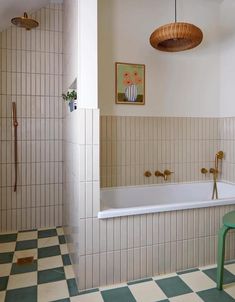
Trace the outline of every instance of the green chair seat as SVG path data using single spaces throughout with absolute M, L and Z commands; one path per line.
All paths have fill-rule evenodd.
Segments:
M 228 227 L 233 228 L 235 228 L 235 211 L 232 211 L 224 215 L 223 220 L 223 224 Z
M 227 232 L 231 229 L 235 229 L 235 211 L 231 211 L 223 216 L 223 225 L 220 229 L 218 235 L 218 250 L 217 269 L 217 288 L 220 290 L 222 290 L 223 282 L 224 264 L 225 248 L 225 241 Z

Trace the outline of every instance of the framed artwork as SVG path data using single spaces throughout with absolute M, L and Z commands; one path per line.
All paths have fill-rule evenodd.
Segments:
M 115 98 L 116 104 L 123 104 L 144 105 L 145 103 L 145 65 L 141 64 L 137 64 L 125 63 L 116 62 L 115 65 Z

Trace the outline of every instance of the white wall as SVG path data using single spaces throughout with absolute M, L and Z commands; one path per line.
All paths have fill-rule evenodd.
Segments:
M 219 60 L 219 23 L 220 1 L 204 0 L 178 0 L 178 20 L 191 22 L 199 26 L 204 34 L 203 44 L 193 50 L 177 53 L 162 53 L 152 48 L 149 43 L 149 36 L 157 27 L 166 23 L 173 22 L 174 18 L 174 2 L 169 0 L 111 0 L 99 0 L 99 105 L 102 115 L 132 115 L 155 116 L 219 116 L 220 81 L 219 70 L 220 65 Z M 114 65 L 115 61 L 146 64 L 146 106 L 116 105 L 114 95 L 115 90 Z
M 220 100 L 221 98 L 220 107 L 220 112 L 221 116 L 235 116 L 235 54 L 235 17 L 234 19 L 235 11 L 235 0 L 224 0 L 221 4 L 221 37 L 220 41 L 221 53 L 221 68 L 220 72 L 221 88 Z

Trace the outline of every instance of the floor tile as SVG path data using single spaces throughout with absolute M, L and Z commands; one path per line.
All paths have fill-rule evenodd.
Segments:
M 12 265 L 11 263 L 6 263 L 8 264 L 0 264 L 1 265 L 0 268 L 0 277 L 7 276 L 11 275 L 10 274 L 11 269 Z
M 68 279 L 67 282 L 69 293 L 70 297 L 78 295 L 78 289 L 77 285 L 76 280 L 75 278 L 71 279 Z
M 212 280 L 205 274 L 201 271 L 196 271 L 194 272 L 180 275 L 180 277 L 194 292 L 201 291 L 207 289 L 214 288 L 216 285 L 216 283 Z
M 22 288 L 18 289 L 8 290 L 6 293 L 6 297 L 4 302 L 37 302 L 37 286 L 33 286 L 31 287 Z
M 153 277 L 153 280 L 166 279 L 172 277 L 178 276 L 177 273 L 169 273 L 171 274 L 158 275 Z
M 187 274 L 193 272 L 199 271 L 199 269 L 197 268 L 192 268 L 194 269 L 190 269 L 182 271 L 178 271 L 177 273 L 178 275 Z
M 39 260 L 41 258 L 49 257 L 53 256 L 60 255 L 60 249 L 59 245 L 55 246 L 40 248 L 38 250 L 38 256 Z
M 49 269 L 60 267 L 64 266 L 63 265 L 62 256 L 60 255 L 56 256 L 53 256 L 45 258 L 42 258 L 38 259 L 38 269 L 39 271 Z
M 19 232 L 17 237 L 17 241 L 21 241 L 30 240 L 37 239 L 37 231 L 31 231 L 27 232 Z
M 0 291 L 5 291 L 7 287 L 9 277 L 7 276 L 3 277 L 0 277 Z
M 28 273 L 11 275 L 10 274 L 7 288 L 8 290 L 13 289 L 27 287 L 37 285 L 37 272 L 30 272 Z
M 188 294 L 182 295 L 168 299 L 171 301 L 169 302 L 203 302 L 203 300 L 195 293 L 190 293 Z
M 235 283 L 231 283 L 233 284 L 228 284 L 223 286 L 223 290 L 227 293 L 232 297 L 234 298 L 234 302 L 235 300 Z
M 62 255 L 62 259 L 63 263 L 64 266 L 71 265 L 71 261 L 69 255 L 70 254 L 65 254 L 67 255 Z
M 147 278 L 145 279 L 141 279 L 128 282 L 127 283 L 128 285 L 132 285 L 145 282 L 152 281 L 154 280 L 151 278 Z
M 0 243 L 0 249 L 1 253 L 11 252 L 15 251 L 16 242 L 8 242 L 6 243 Z
M 70 298 L 64 298 L 66 299 L 62 299 L 51 301 L 54 302 L 70 302 Z
M 48 237 L 57 236 L 57 232 L 56 229 L 47 229 L 45 230 L 39 230 L 38 233 L 38 238 L 44 238 Z
M 8 234 L 0 235 L 0 243 L 15 242 L 17 238 L 17 233 L 11 233 L 13 234 Z
M 9 263 L 11 263 L 13 258 L 14 253 L 12 252 L 7 253 L 9 252 L 5 253 L 0 253 L 0 264 Z
M 62 255 L 67 254 L 69 254 L 67 244 L 61 244 L 60 247 L 61 253 Z
M 235 263 L 230 264 L 226 265 L 225 264 L 225 269 L 234 275 L 235 275 Z
M 219 291 L 218 289 L 214 288 L 215 289 L 210 289 L 196 293 L 203 299 L 204 302 L 234 302 L 234 299 L 228 294 L 224 291 Z
M 65 236 L 63 235 L 61 235 L 57 238 L 59 238 L 59 243 L 61 244 L 65 244 L 66 243 Z
M 186 294 L 192 292 L 192 290 L 181 280 L 179 276 L 174 276 L 176 277 L 172 277 L 155 281 L 165 294 L 168 298 L 180 295 Z
M 226 269 L 224 269 L 224 279 L 223 283 L 226 284 L 230 283 L 235 282 L 235 276 Z M 217 268 L 215 267 L 216 268 L 212 268 L 207 270 L 203 270 L 203 272 L 215 282 L 216 282 L 217 274 Z
M 5 301 L 6 291 L 0 291 L 0 301 L 3 302 Z
M 46 247 L 55 246 L 59 245 L 59 241 L 57 236 L 54 236 L 50 237 L 38 239 L 38 247 L 41 248 Z
M 65 278 L 65 274 L 63 266 L 58 268 L 43 270 L 38 272 L 38 284 L 42 284 L 45 283 L 58 281 L 66 279 Z
M 32 261 L 34 262 L 28 264 L 20 265 L 16 263 L 13 263 L 11 269 L 11 274 L 20 274 L 30 272 L 37 271 L 37 260 Z
M 95 293 L 86 294 L 75 297 L 71 297 L 70 300 L 72 302 L 104 302 L 104 300 L 103 300 L 100 292 L 93 292 Z M 117 302 L 118 300 L 113 300 L 109 300 L 109 302 Z M 129 302 L 129 300 L 120 300 L 119 301 L 125 302 Z M 107 299 L 106 301 L 108 301 Z
M 16 251 L 23 250 L 33 249 L 37 248 L 37 240 L 35 239 L 31 240 L 18 241 L 16 244 Z
M 74 272 L 73 267 L 72 265 L 67 265 L 69 266 L 65 266 L 64 268 L 66 279 L 70 279 L 75 278 L 75 276 Z
M 38 285 L 38 302 L 43 302 L 54 301 L 68 298 L 69 296 L 69 294 L 67 284 L 65 280 L 61 280 L 63 281 L 59 281 L 51 283 L 47 283 Z
M 152 302 L 153 302 L 166 299 L 168 298 L 166 296 L 160 288 L 156 283 L 155 281 L 147 281 L 149 282 L 144 282 L 131 285 L 129 285 L 129 288 L 132 293 L 134 297 L 137 301 Z
M 136 302 L 136 301 L 129 288 L 127 287 L 128 286 L 124 287 L 102 291 L 101 294 L 103 298 L 104 302 L 118 302 L 122 301 L 129 302 Z
M 58 237 L 60 235 L 64 235 L 64 231 L 62 227 L 57 227 L 56 229 Z
M 36 249 L 27 249 L 29 250 L 25 250 L 15 251 L 14 255 L 13 262 L 18 262 L 16 261 L 20 258 L 29 257 L 34 257 L 34 259 L 37 259 L 38 250 Z

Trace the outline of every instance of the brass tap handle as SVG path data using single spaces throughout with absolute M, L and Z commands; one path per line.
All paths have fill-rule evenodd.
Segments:
M 149 171 L 145 171 L 144 174 L 145 177 L 151 177 L 152 175 L 153 174 Z
M 207 174 L 208 172 L 209 171 L 205 168 L 202 168 L 201 171 L 202 174 Z
M 155 176 L 158 177 L 164 177 L 164 173 L 163 173 L 158 170 L 156 171 L 155 172 Z
M 212 174 L 218 174 L 219 173 L 218 169 L 212 168 L 210 168 L 209 172 Z

